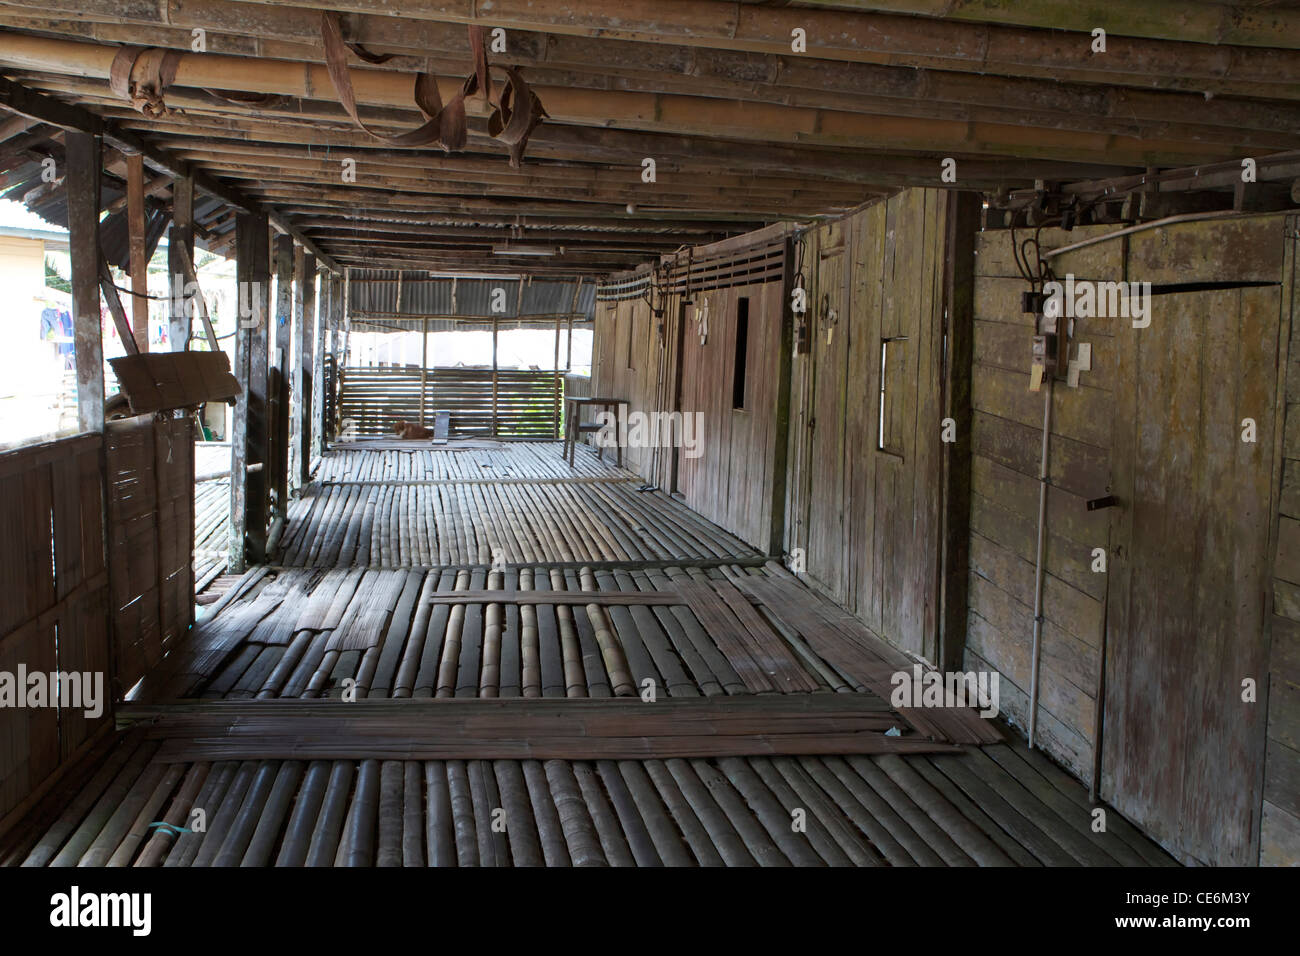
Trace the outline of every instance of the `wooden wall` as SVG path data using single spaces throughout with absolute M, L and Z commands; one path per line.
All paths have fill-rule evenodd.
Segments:
M 107 614 L 108 586 L 103 530 L 102 439 L 98 434 L 89 434 L 0 454 L 0 671 L 16 677 L 20 663 L 29 673 L 63 671 L 103 673 L 103 697 L 109 697 L 110 650 Z M 111 719 L 111 701 L 105 698 L 102 717 L 88 720 L 82 709 L 0 707 L 0 830 L 9 813 L 29 798 Z
M 1072 388 L 1060 380 L 1052 392 L 1036 743 L 1184 860 L 1227 864 L 1300 862 L 1300 480 L 1300 349 L 1288 349 L 1296 291 L 1295 221 L 1265 215 L 1181 223 L 1114 237 L 1115 226 L 1039 231 L 1042 252 L 1106 235 L 1105 239 L 1051 258 L 1059 278 L 1154 283 L 1150 327 L 1134 328 L 1128 317 L 1076 317 L 1072 347 L 1091 345 L 1091 367 Z M 809 293 L 805 340 L 791 367 L 784 523 L 786 555 L 804 555 L 806 582 L 830 595 L 895 645 L 926 659 L 999 673 L 1002 714 L 1021 729 L 1029 723 L 1040 461 L 1045 392 L 1028 388 L 1033 318 L 1022 311 L 1020 296 L 1029 286 L 1014 263 L 1010 231 L 981 232 L 974 239 L 974 277 L 958 291 L 952 257 L 955 193 L 909 190 L 803 234 L 790 261 Z M 710 294 L 709 340 L 701 347 L 691 315 L 669 298 L 661 331 L 644 300 L 597 306 L 594 392 L 627 398 L 635 409 L 661 408 L 677 387 L 673 345 L 680 329 L 681 404 L 707 412 L 706 458 L 682 466 L 679 485 L 693 508 L 757 544 L 772 516 L 748 500 L 737 510 L 737 463 L 756 466 L 740 478 L 758 491 L 771 431 L 738 429 L 728 364 L 736 297 L 751 293 L 750 368 L 777 384 L 782 297 L 739 287 Z M 952 526 L 955 465 L 969 468 L 962 603 L 951 652 L 943 635 L 943 564 L 955 553 L 941 530 Z M 957 464 L 938 432 L 961 384 L 969 385 L 969 442 Z M 635 448 L 625 460 L 649 480 L 665 483 L 664 463 Z M 968 379 L 946 358 L 968 332 Z M 1241 700 L 1241 680 L 1259 685 L 1257 701 Z M 1118 507 L 1087 510 L 1090 499 L 1120 498 Z M 1256 423 L 1256 442 L 1240 440 L 1245 418 Z
M 682 344 L 681 407 L 684 415 L 695 415 L 699 457 L 680 457 L 678 488 L 691 508 L 756 547 L 765 549 L 771 535 L 773 470 L 777 435 L 776 416 L 781 320 L 785 299 L 779 281 L 695 293 L 694 304 L 687 306 Z M 742 300 L 747 300 L 747 327 L 742 407 L 735 407 L 734 385 L 737 372 L 737 323 Z M 693 313 L 707 301 L 707 333 L 703 342 Z
M 938 609 L 943 463 L 941 424 L 944 399 L 945 265 L 949 217 L 956 210 L 956 194 L 913 188 L 807 233 L 797 260 L 808 290 L 807 349 L 794 358 L 790 432 L 787 551 L 806 555 L 805 579 L 853 612 L 872 629 L 901 648 L 933 662 L 939 655 Z
M 1078 318 L 1074 339 L 1092 346 L 1092 371 L 1082 372 L 1077 389 L 1058 382 L 1053 390 L 1037 731 L 1039 745 L 1089 783 L 1099 763 L 1098 793 L 1182 859 L 1217 864 L 1296 861 L 1296 712 L 1287 605 L 1297 608 L 1287 535 L 1296 512 L 1283 489 L 1280 507 L 1283 390 L 1300 397 L 1294 373 L 1283 383 L 1292 293 L 1283 294 L 1283 218 L 1263 216 L 1171 225 L 1097 243 L 1052 259 L 1058 277 L 1154 283 L 1149 327 L 1135 328 L 1126 317 Z M 1020 292 L 1028 287 L 1014 265 L 1010 233 L 998 230 L 979 236 L 975 290 L 972 492 L 967 667 L 1000 671 L 1003 713 L 1022 729 L 1028 723 L 1043 393 L 1028 391 L 1032 316 L 1021 313 Z M 1112 231 L 1108 226 L 1041 231 L 1044 251 Z M 1112 493 L 1119 506 L 1088 512 L 1087 501 Z M 1257 701 L 1241 699 L 1246 678 L 1259 684 Z M 1258 439 L 1243 442 L 1243 421 L 1254 422 Z M 1106 570 L 1095 569 L 1094 549 L 1105 550 Z
M 193 620 L 194 451 L 192 418 L 139 417 L 105 423 L 105 438 L 108 481 L 108 535 L 115 661 L 114 694 L 120 698 L 183 637 Z
M 624 465 L 663 489 L 679 491 L 692 508 L 753 546 L 768 549 L 773 521 L 773 481 L 777 470 L 781 332 L 785 295 L 780 280 L 695 291 L 689 304 L 676 294 L 665 297 L 660 319 L 644 298 L 596 305 L 591 394 L 625 399 L 631 412 L 673 411 L 702 416 L 696 428 L 700 457 L 675 456 L 674 448 L 633 447 L 624 450 Z M 734 407 L 733 388 L 737 366 L 736 335 L 740 300 L 748 299 L 748 326 L 745 354 L 745 393 L 741 408 Z M 707 333 L 702 343 L 695 314 L 708 301 Z
M 625 411 L 651 412 L 664 407 L 660 387 L 667 357 L 650 304 L 642 298 L 618 302 L 598 302 L 595 310 L 591 384 L 591 395 L 625 399 L 628 405 Z M 657 457 L 649 447 L 624 448 L 624 466 L 649 481 L 667 486 L 669 468 L 665 465 L 670 456 L 661 453 Z M 583 421 L 591 421 L 591 412 L 586 412 Z
M 977 242 L 974 319 L 969 603 L 966 668 L 999 671 L 1003 713 L 1022 729 L 1028 724 L 1043 395 L 1028 390 L 1033 317 L 1021 311 L 1020 294 L 1029 288 L 1013 261 L 1011 233 L 983 232 Z M 1075 337 L 1092 345 L 1092 372 L 1081 373 L 1079 389 L 1054 388 L 1049 468 L 1052 481 L 1048 502 L 1038 721 L 1040 744 L 1085 781 L 1090 781 L 1105 577 L 1090 570 L 1093 547 L 1108 547 L 1109 514 L 1105 511 L 1087 512 L 1086 501 L 1107 493 L 1114 398 L 1113 319 L 1078 319 Z M 1059 258 L 1054 267 L 1060 276 L 1072 271 L 1079 279 L 1111 279 L 1122 272 L 1123 243 L 1107 241 Z M 1039 235 L 1042 249 L 1051 249 L 1114 229 L 1102 226 L 1063 231 L 1049 228 Z

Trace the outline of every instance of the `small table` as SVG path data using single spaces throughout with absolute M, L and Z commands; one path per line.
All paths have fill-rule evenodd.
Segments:
M 561 457 L 567 457 L 569 463 L 572 468 L 579 435 L 584 432 L 598 432 L 603 426 L 592 423 L 585 425 L 580 422 L 581 410 L 587 407 L 600 407 L 606 410 L 613 410 L 615 434 L 615 443 L 617 451 L 617 465 L 622 468 L 622 447 L 619 442 L 620 426 L 620 408 L 627 400 L 614 397 L 595 396 L 597 397 L 566 397 L 567 408 L 564 444 Z M 603 446 L 598 446 L 598 455 L 603 462 Z

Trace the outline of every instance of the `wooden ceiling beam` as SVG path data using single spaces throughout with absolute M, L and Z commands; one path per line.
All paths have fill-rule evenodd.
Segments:
M 468 272 L 478 274 L 535 275 L 606 275 L 634 268 L 645 261 L 644 257 L 630 256 L 621 261 L 615 260 L 597 263 L 555 257 L 545 261 L 540 257 L 509 258 L 500 256 L 478 257 L 432 257 L 416 252 L 385 251 L 379 254 L 369 255 L 348 251 L 339 253 L 340 259 L 345 265 L 379 269 L 417 269 L 447 273 Z
M 541 228 L 515 230 L 510 226 L 489 227 L 467 226 L 418 226 L 367 221 L 363 223 L 336 218 L 300 218 L 299 226 L 317 238 L 347 236 L 373 237 L 382 235 L 401 236 L 411 238 L 430 237 L 438 241 L 468 243 L 479 241 L 493 243 L 511 240 L 562 243 L 577 245 L 597 243 L 641 247 L 668 246 L 674 248 L 682 243 L 682 233 L 658 233 L 627 231 L 614 232 Z M 691 243 L 702 244 L 722 238 L 727 232 L 697 232 L 692 234 Z
M 322 244 L 377 245 L 427 249 L 431 252 L 491 252 L 494 247 L 514 243 L 539 243 L 560 247 L 569 252 L 588 252 L 606 254 L 651 256 L 676 249 L 683 242 L 646 242 L 643 237 L 624 241 L 603 238 L 564 236 L 548 238 L 542 235 L 526 234 L 521 237 L 502 235 L 484 238 L 478 237 L 471 238 L 435 233 L 395 233 L 382 231 L 364 230 L 341 232 L 317 229 L 312 232 L 314 238 Z
M 353 187 L 328 187 L 322 184 L 282 183 L 250 183 L 248 188 L 251 193 L 277 205 L 282 202 L 343 210 L 366 203 L 383 203 L 388 199 L 396 209 L 421 209 L 433 216 L 451 215 L 471 217 L 478 215 L 506 218 L 531 217 L 543 221 L 583 220 L 609 222 L 714 222 L 762 223 L 761 219 L 750 211 L 732 212 L 716 210 L 664 210 L 651 205 L 638 205 L 633 211 L 611 205 L 588 204 L 580 207 L 570 203 L 536 200 L 505 201 L 498 199 L 462 198 L 450 201 L 442 198 L 430 199 L 414 192 L 394 196 L 391 192 Z M 811 214 L 806 219 L 822 218 L 821 214 Z
M 797 197 L 770 197 L 734 190 L 706 197 L 668 192 L 655 193 L 653 208 L 670 216 L 693 213 L 716 216 L 734 212 L 748 219 L 786 220 L 795 221 L 809 218 L 812 208 L 824 214 L 844 212 L 859 205 L 870 197 L 862 196 L 826 200 L 811 194 L 804 202 Z M 369 181 L 373 187 L 435 196 L 452 203 L 479 202 L 491 209 L 494 203 L 508 209 L 523 205 L 534 207 L 545 201 L 562 204 L 554 207 L 573 215 L 594 213 L 602 207 L 610 214 L 625 210 L 627 198 L 616 195 L 593 195 L 582 190 L 536 189 L 514 194 L 508 190 L 496 192 L 468 187 L 458 190 L 420 190 L 418 181 L 393 179 Z M 267 178 L 264 169 L 226 164 L 212 164 L 210 168 L 232 181 L 250 183 L 250 190 Z M 281 172 L 276 181 L 314 187 L 322 181 L 310 176 L 295 176 Z
M 300 199 L 286 199 L 283 204 L 286 213 L 294 215 L 304 228 L 316 217 L 333 217 L 331 221 L 375 225 L 391 223 L 400 226 L 429 226 L 447 228 L 498 228 L 518 226 L 527 230 L 570 228 L 599 235 L 610 232 L 675 238 L 684 235 L 729 234 L 738 230 L 735 221 L 678 221 L 670 223 L 639 219 L 629 215 L 619 220 L 596 220 L 583 216 L 557 216 L 537 217 L 514 215 L 492 215 L 484 213 L 461 215 L 447 213 L 322 202 L 312 205 Z
M 534 162 L 519 170 L 486 163 L 482 157 L 434 152 L 379 150 L 356 150 L 346 157 L 355 160 L 358 177 L 365 170 L 403 171 L 400 175 L 415 175 L 426 183 L 431 173 L 441 181 L 507 185 L 520 188 L 577 184 L 591 188 L 635 189 L 642 194 L 655 193 L 660 188 L 703 188 L 698 178 L 701 167 L 688 168 L 671 161 L 658 165 L 655 189 L 641 182 L 641 166 L 558 164 Z M 313 170 L 338 176 L 342 154 L 337 157 L 323 157 L 318 150 L 285 144 L 272 146 L 214 140 L 200 140 L 160 137 L 157 141 L 178 156 L 200 163 L 235 160 L 241 163 Z M 780 191 L 820 191 L 837 195 L 862 194 L 862 186 L 779 175 L 741 174 L 712 170 L 706 185 L 710 188 L 727 186 Z
M 1190 41 L 1205 44 L 1238 44 L 1269 47 L 1300 47 L 1300 11 L 1263 3 L 1268 9 L 1257 9 L 1242 3 L 1204 2 L 1200 0 L 1145 0 L 1141 5 L 1110 5 L 1101 19 L 1095 9 L 1068 2 L 1049 0 L 1016 3 L 956 2 L 949 0 L 804 0 L 805 5 L 833 10 L 860 11 L 946 17 L 961 21 L 1081 32 L 1087 33 L 1100 23 L 1113 36 Z
M 8 79 L 0 77 L 0 104 L 14 112 L 63 129 L 102 136 L 105 142 L 117 149 L 141 155 L 148 166 L 157 172 L 174 177 L 192 177 L 196 187 L 238 208 L 248 209 L 251 201 L 241 193 L 212 179 L 205 173 L 151 145 L 131 132 L 78 106 L 67 104 L 32 91 Z M 311 241 L 301 234 L 293 225 L 273 211 L 267 210 L 270 221 L 279 229 L 290 234 L 308 249 Z M 317 257 L 334 271 L 339 271 L 328 256 Z
M 871 147 L 851 149 L 810 145 L 791 146 L 729 141 L 713 137 L 542 124 L 529 140 L 529 157 L 639 165 L 644 156 L 652 156 L 696 168 L 721 167 L 736 172 L 766 171 L 809 178 L 894 186 L 933 184 L 936 155 L 886 153 Z M 177 121 L 144 119 L 123 110 L 104 95 L 105 112 L 129 128 L 166 130 L 181 135 L 200 135 L 200 131 L 222 130 L 225 137 L 253 141 L 292 142 L 343 148 L 375 148 L 378 144 L 354 128 L 322 129 L 325 123 L 349 123 L 339 106 L 297 101 L 283 111 L 238 112 L 238 117 L 208 113 L 186 101 L 179 101 L 186 109 L 185 117 Z M 962 163 L 964 188 L 994 188 L 1007 183 L 1029 183 L 1036 179 L 1071 180 L 1103 177 L 1114 172 L 1114 164 L 1051 160 L 991 159 L 963 149 L 950 152 Z M 470 148 L 493 149 L 493 145 L 473 119 L 470 125 Z M 86 84 L 45 82 L 48 88 L 85 95 Z M 410 121 L 381 118 L 374 125 L 394 128 Z M 863 162 L 863 150 L 871 151 L 870 162 Z

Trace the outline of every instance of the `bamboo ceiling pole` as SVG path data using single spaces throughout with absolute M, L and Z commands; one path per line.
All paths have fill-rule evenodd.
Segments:
M 912 119 L 710 99 L 701 97 L 545 87 L 535 89 L 555 121 L 601 126 L 622 125 L 651 130 L 692 131 L 703 135 L 850 146 L 864 145 L 931 150 L 962 146 L 1049 157 L 1058 151 L 1076 159 L 1082 156 L 1118 163 L 1168 161 L 1195 163 L 1197 157 L 1225 157 L 1229 151 L 1222 147 L 1043 128 L 1028 130 L 1014 125 Z M 323 66 L 211 54 L 181 53 L 174 85 L 333 99 L 336 95 Z M 0 32 L 0 64 L 15 68 L 106 80 L 118 47 Z M 370 106 L 412 107 L 411 77 L 391 72 L 350 69 L 357 101 Z M 438 82 L 445 101 L 451 100 L 463 79 L 439 77 Z M 484 114 L 483 98 L 473 97 L 466 101 L 467 113 Z
M 662 45 L 602 38 L 550 37 L 515 32 L 510 44 L 510 62 L 528 67 L 530 79 L 543 85 L 584 87 L 617 84 L 619 88 L 767 102 L 795 101 L 800 105 L 864 112 L 890 112 L 881 102 L 910 105 L 914 109 L 986 108 L 1013 115 L 1049 113 L 1065 126 L 1080 119 L 1237 125 L 1239 121 L 1264 130 L 1281 125 L 1259 98 L 1300 98 L 1300 51 L 1238 51 L 1229 80 L 1222 78 L 1218 63 L 1196 73 L 1197 45 L 1182 43 L 1176 71 L 1130 73 L 1094 68 L 1109 61 L 1093 57 L 1091 70 L 1075 73 L 1047 60 L 1025 65 L 989 64 L 981 74 L 951 69 L 950 64 L 922 67 L 832 61 L 809 56 L 785 56 L 690 48 L 682 55 L 669 55 Z M 417 68 L 453 76 L 465 66 L 465 43 L 461 26 L 380 17 L 352 18 L 348 34 L 378 52 L 399 55 L 379 70 L 408 73 Z M 184 17 L 185 23 L 206 29 L 208 52 L 245 54 L 250 36 L 262 58 L 323 63 L 316 13 L 295 10 L 293 30 L 281 23 L 238 27 L 244 33 L 223 33 L 206 17 Z M 166 27 L 150 21 L 126 23 L 115 17 L 112 22 L 88 24 L 77 31 L 77 38 L 105 43 L 150 44 L 187 52 L 192 47 L 191 29 L 174 23 Z M 48 30 L 48 9 L 30 17 L 14 16 L 8 3 L 0 9 L 0 24 L 43 33 Z M 1115 84 L 1130 89 L 1102 91 L 1089 83 Z M 1238 100 L 1205 100 L 1204 91 Z M 365 29 L 366 21 L 379 21 L 375 29 Z M 1053 82 L 1040 82 L 1046 70 Z M 1188 91 L 1194 77 L 1199 88 Z

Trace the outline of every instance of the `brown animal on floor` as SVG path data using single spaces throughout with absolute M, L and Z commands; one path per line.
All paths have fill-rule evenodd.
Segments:
M 409 422 L 403 421 L 397 421 L 394 426 L 397 437 L 401 439 L 409 440 L 428 439 L 432 438 L 433 434 L 432 430 L 424 426 Z

